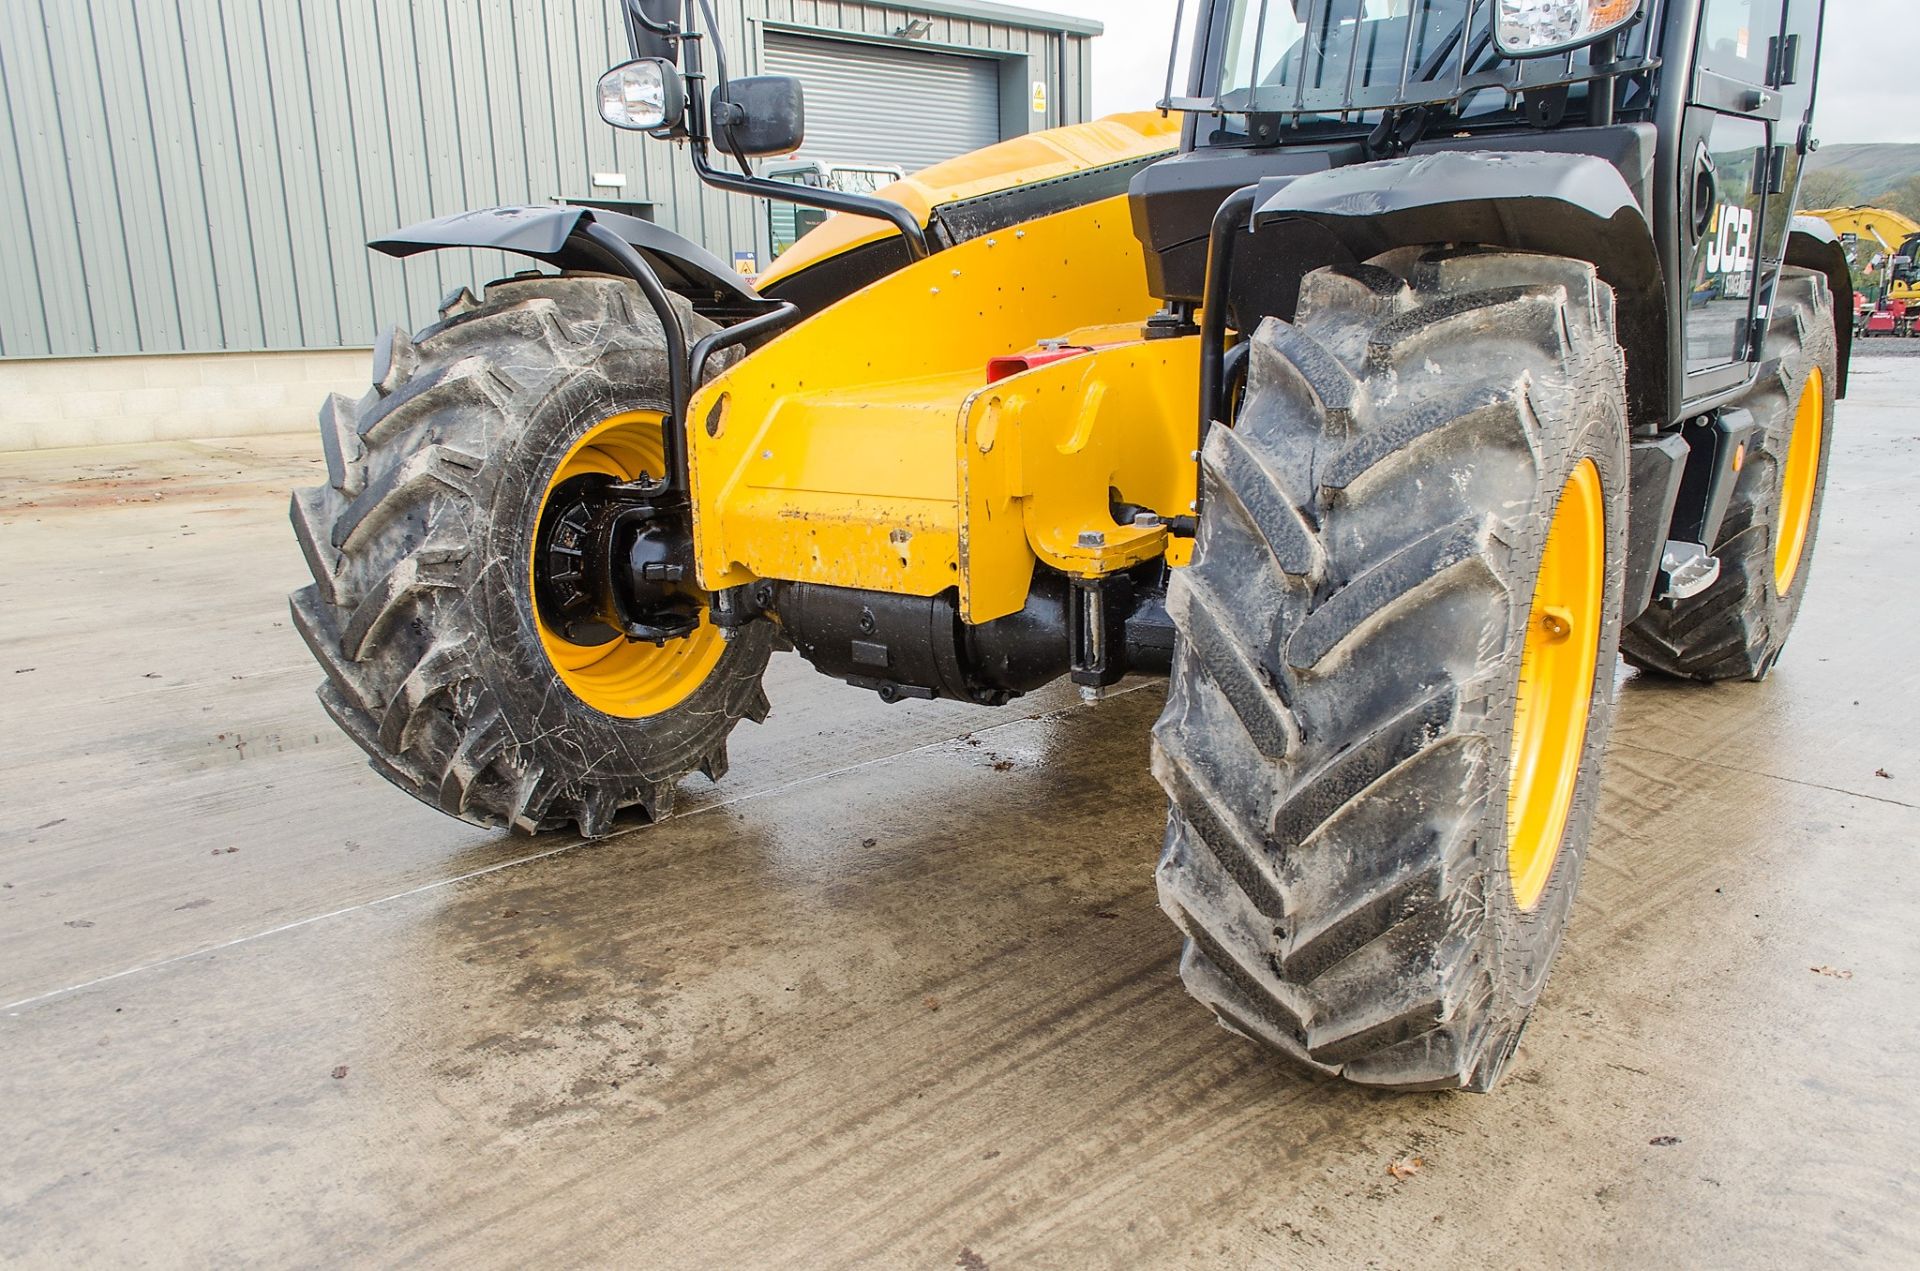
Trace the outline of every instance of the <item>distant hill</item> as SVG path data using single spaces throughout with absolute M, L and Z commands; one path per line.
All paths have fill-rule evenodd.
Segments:
M 1920 143 L 1894 143 L 1890 144 L 1826 144 L 1810 158 L 1808 173 L 1838 172 L 1850 177 L 1857 184 L 1857 195 L 1851 202 L 1872 205 L 1920 174 Z

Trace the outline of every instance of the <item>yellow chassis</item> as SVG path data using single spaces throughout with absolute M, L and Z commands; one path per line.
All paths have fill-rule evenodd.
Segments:
M 927 597 L 957 587 L 963 621 L 981 624 L 1022 609 L 1037 562 L 1077 576 L 1102 576 L 1160 557 L 1169 547 L 1164 529 L 1115 525 L 1109 494 L 1167 516 L 1186 515 L 1195 496 L 1198 338 L 1145 341 L 1142 324 L 1156 310 L 1124 197 L 1052 215 L 936 253 L 843 300 L 738 363 L 698 392 L 690 410 L 695 539 L 701 584 L 711 591 L 768 578 Z M 1100 348 L 989 383 L 988 364 L 995 357 L 1040 350 L 1042 340 Z

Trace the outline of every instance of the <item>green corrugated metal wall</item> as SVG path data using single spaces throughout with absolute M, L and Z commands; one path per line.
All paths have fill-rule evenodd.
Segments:
M 591 113 L 591 86 L 600 72 L 627 53 L 609 0 L 0 0 L 0 357 L 341 347 L 369 343 L 381 323 L 425 320 L 446 290 L 519 267 L 488 253 L 445 253 L 402 264 L 366 253 L 365 239 L 419 219 L 474 207 L 564 197 L 651 200 L 659 220 L 721 252 L 765 249 L 760 207 L 700 188 L 675 149 L 607 128 Z M 927 45 L 1026 56 L 1069 120 L 1085 117 L 1087 38 L 1048 30 L 1035 15 L 990 21 L 994 6 L 957 1 L 946 7 L 975 16 L 933 17 Z M 826 0 L 733 0 L 717 5 L 734 55 L 757 71 L 761 31 L 773 27 L 891 38 L 909 16 L 898 7 Z M 593 173 L 625 173 L 624 190 L 593 190 Z

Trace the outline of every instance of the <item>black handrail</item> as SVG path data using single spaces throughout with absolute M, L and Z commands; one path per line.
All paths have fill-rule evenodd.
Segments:
M 666 343 L 671 410 L 663 426 L 667 486 L 682 491 L 690 489 L 685 428 L 691 394 L 689 380 L 690 363 L 686 335 L 668 293 L 654 269 L 636 249 L 606 227 L 583 219 L 579 231 L 614 259 L 639 286 L 661 324 Z
M 1200 369 L 1200 417 L 1197 449 L 1203 450 L 1212 424 L 1226 419 L 1225 396 L 1226 385 L 1225 344 L 1235 239 L 1250 226 L 1259 187 L 1249 185 L 1229 196 L 1217 211 L 1211 229 L 1201 318 Z M 1195 512 L 1199 510 L 1200 491 L 1197 485 Z
M 800 307 L 790 302 L 782 302 L 776 309 L 709 334 L 695 343 L 691 355 L 691 381 L 696 390 L 705 383 L 707 366 L 714 355 L 766 334 L 776 333 L 793 324 L 801 315 Z

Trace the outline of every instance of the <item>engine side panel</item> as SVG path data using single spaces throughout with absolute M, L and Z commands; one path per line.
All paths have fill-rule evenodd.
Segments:
M 1133 112 L 1019 137 L 937 164 L 878 191 L 878 196 L 908 208 L 924 226 L 930 223 L 938 209 L 1019 188 L 1040 185 L 1091 170 L 1106 168 L 1172 152 L 1178 142 L 1179 120 L 1151 112 Z M 802 275 L 827 268 L 839 257 L 899 236 L 883 221 L 837 213 L 798 241 L 777 259 L 759 281 L 762 293 L 787 298 L 784 292 L 811 293 Z M 905 252 L 883 252 L 881 259 L 905 263 Z

